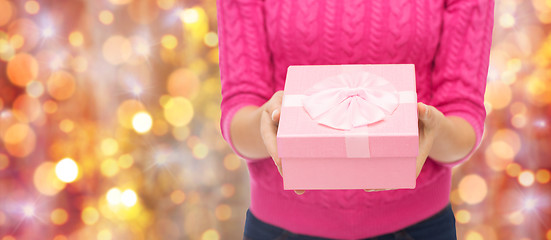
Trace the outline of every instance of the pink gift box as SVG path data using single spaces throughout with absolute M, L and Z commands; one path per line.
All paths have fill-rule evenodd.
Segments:
M 282 161 L 284 189 L 306 190 L 311 189 L 354 189 L 415 188 L 416 176 L 416 157 L 418 153 L 418 128 L 416 96 L 415 71 L 413 64 L 374 64 L 372 65 L 314 65 L 292 66 L 288 68 L 277 138 L 278 153 Z

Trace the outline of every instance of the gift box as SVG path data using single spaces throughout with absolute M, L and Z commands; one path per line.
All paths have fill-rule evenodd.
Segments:
M 292 66 L 288 67 L 277 137 L 278 154 L 282 161 L 284 189 L 306 190 L 311 189 L 386 189 L 415 188 L 416 176 L 416 157 L 418 153 L 418 130 L 417 101 L 414 64 L 370 64 L 368 65 L 312 65 Z

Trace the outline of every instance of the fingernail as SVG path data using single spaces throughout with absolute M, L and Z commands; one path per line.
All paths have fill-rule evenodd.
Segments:
M 277 109 L 275 110 L 274 110 L 271 117 L 273 122 L 274 121 L 276 120 L 274 119 L 276 114 L 280 111 Z

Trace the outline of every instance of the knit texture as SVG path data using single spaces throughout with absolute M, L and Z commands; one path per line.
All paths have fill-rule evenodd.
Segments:
M 367 193 L 361 190 L 308 191 L 300 196 L 291 191 L 284 191 L 281 177 L 271 159 L 247 159 L 237 152 L 230 138 L 230 123 L 235 112 L 247 105 L 262 106 L 277 90 L 283 90 L 287 68 L 291 65 L 410 63 L 415 64 L 418 101 L 433 105 L 448 116 L 452 115 L 462 117 L 472 125 L 476 134 L 476 146 L 480 144 L 486 114 L 483 101 L 487 75 L 493 23 L 494 0 L 288 0 L 218 0 L 217 5 L 221 80 L 222 84 L 221 123 L 222 135 L 236 153 L 247 161 L 251 180 L 251 212 L 261 220 L 297 233 L 329 238 L 348 239 L 365 238 L 395 231 L 416 223 L 439 211 L 448 203 L 451 181 L 451 167 L 468 159 L 474 150 L 465 158 L 450 164 L 444 164 L 428 159 L 417 181 L 417 189 L 388 191 Z

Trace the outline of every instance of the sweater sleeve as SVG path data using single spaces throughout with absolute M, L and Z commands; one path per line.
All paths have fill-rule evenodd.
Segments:
M 472 150 L 463 158 L 451 163 L 438 163 L 448 167 L 453 167 L 469 159 L 480 144 L 484 130 L 484 123 L 486 115 L 484 104 L 484 99 L 489 63 L 489 56 L 493 30 L 494 0 L 447 0 L 443 16 L 443 22 L 439 45 L 433 62 L 432 83 L 432 95 L 431 104 L 441 111 L 444 115 L 461 117 L 471 124 L 474 129 L 476 137 L 476 143 Z
M 222 135 L 236 154 L 242 158 L 246 158 L 238 152 L 232 142 L 230 135 L 230 123 L 235 113 L 243 107 L 251 105 L 261 106 L 274 94 L 273 79 L 273 69 L 270 52 L 268 48 L 265 27 L 264 8 L 264 2 L 260 0 L 217 0 L 217 11 L 219 46 L 219 61 L 222 99 L 221 106 L 221 119 L 220 124 Z

